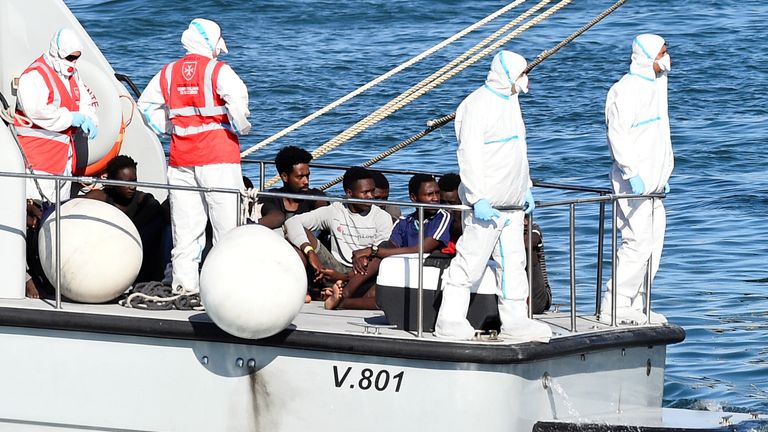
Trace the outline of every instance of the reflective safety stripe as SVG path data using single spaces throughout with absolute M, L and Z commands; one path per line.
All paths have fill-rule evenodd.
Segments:
M 187 136 L 210 131 L 226 129 L 231 131 L 229 125 L 218 123 L 210 123 L 199 126 L 193 126 L 184 128 L 179 126 L 173 126 L 173 134 L 179 136 Z
M 26 127 L 16 127 L 17 135 L 22 136 L 37 138 L 42 138 L 57 141 L 66 144 L 70 144 L 70 139 L 69 135 L 43 129 L 34 128 Z
M 484 144 L 503 143 L 509 142 L 510 141 L 519 139 L 518 135 L 514 135 L 506 138 L 498 139 L 497 140 L 485 141 Z
M 651 55 L 648 52 L 643 45 L 642 45 L 637 37 L 635 37 L 633 41 L 642 51 L 648 59 L 652 59 Z
M 658 116 L 657 117 L 642 121 L 632 124 L 631 128 L 633 128 L 641 126 L 661 120 L 661 118 L 662 117 Z
M 509 100 L 510 96 L 506 95 L 503 94 L 495 90 L 486 84 L 484 84 L 484 88 L 491 92 L 497 96 L 505 100 Z
M 61 97 L 55 80 L 57 79 L 52 75 L 48 66 L 39 62 L 36 62 L 30 65 L 29 69 L 34 69 L 39 72 L 41 71 L 45 73 L 50 83 L 50 89 L 53 95 L 53 99 L 52 104 L 59 106 L 61 105 Z
M 629 75 L 636 76 L 644 80 L 651 82 L 655 82 L 655 78 L 650 77 L 634 72 L 630 72 Z
M 206 67 L 204 78 L 204 86 L 205 108 L 214 107 L 214 94 L 212 86 L 212 78 L 214 69 L 218 62 L 214 59 L 210 60 Z
M 170 117 L 199 115 L 204 116 L 211 116 L 222 115 L 227 114 L 226 107 L 222 106 L 215 106 L 213 107 L 187 107 L 169 110 Z
M 174 62 L 169 64 L 165 67 L 165 71 L 166 89 L 167 93 L 165 96 L 165 100 L 170 102 L 171 98 L 171 85 L 172 81 L 171 81 L 173 70 L 174 65 L 175 66 L 176 62 Z

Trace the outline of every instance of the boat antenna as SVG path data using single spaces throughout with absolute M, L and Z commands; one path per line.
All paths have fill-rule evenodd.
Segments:
M 241 153 L 241 158 L 245 157 L 259 149 L 271 143 L 337 107 L 367 90 L 377 85 L 398 73 L 422 60 L 493 20 L 526 1 L 527 0 L 516 0 L 503 7 L 491 14 L 419 54 L 344 96 L 329 104 L 317 111 L 263 140 Z
M 584 33 L 624 4 L 627 0 L 618 0 L 617 2 L 566 38 L 553 47 L 542 52 L 530 63 L 526 69 L 527 74 L 546 59 L 558 51 L 563 47 Z M 364 167 L 369 167 L 385 158 L 417 141 L 425 136 L 449 123 L 455 119 L 455 112 L 435 119 L 427 121 L 427 128 L 392 147 L 360 165 Z M 326 190 L 342 181 L 343 176 L 340 176 L 321 186 L 319 190 Z

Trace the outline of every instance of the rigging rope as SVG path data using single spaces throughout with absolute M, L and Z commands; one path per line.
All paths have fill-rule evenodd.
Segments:
M 426 50 L 382 75 L 315 112 L 258 143 L 241 153 L 241 158 L 246 156 L 286 135 L 296 129 L 308 123 L 318 117 L 334 109 L 347 101 L 382 82 L 418 62 L 447 46 L 512 9 L 527 0 L 516 0 L 452 36 L 446 39 L 440 43 Z
M 554 54 L 566 45 L 587 31 L 624 4 L 627 0 L 618 0 L 617 2 L 597 16 L 589 22 L 581 27 L 569 36 L 553 47 L 542 52 L 527 66 L 526 73 L 528 73 L 547 58 Z M 362 164 L 363 167 L 369 167 L 407 146 L 449 123 L 455 119 L 455 112 L 439 118 L 428 121 L 426 129 L 410 137 Z M 321 186 L 319 190 L 326 190 L 342 181 L 343 176 L 340 176 Z
M 430 82 L 423 84 L 426 79 L 383 106 L 313 151 L 312 154 L 315 159 L 323 155 L 344 142 L 352 138 L 364 130 L 385 118 L 449 79 L 505 44 L 523 32 L 534 26 L 569 4 L 573 0 L 561 0 L 560 2 L 525 23 L 456 67 Z M 519 17 L 520 21 L 526 18 L 551 1 L 543 0 Z M 264 186 L 268 187 L 279 181 L 279 176 L 274 176 Z
M 455 116 L 447 116 L 430 121 L 426 129 L 412 136 L 360 165 L 364 167 L 368 167 L 380 161 L 398 151 L 417 141 L 433 131 L 439 128 L 453 120 Z M 343 174 L 318 188 L 323 191 L 339 183 L 343 180 Z

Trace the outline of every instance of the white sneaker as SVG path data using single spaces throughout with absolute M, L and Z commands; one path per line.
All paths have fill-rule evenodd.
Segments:
M 552 332 L 550 326 L 545 323 L 526 318 L 517 318 L 508 322 L 504 322 L 501 334 L 505 341 L 516 342 L 539 342 L 548 343 L 552 336 Z

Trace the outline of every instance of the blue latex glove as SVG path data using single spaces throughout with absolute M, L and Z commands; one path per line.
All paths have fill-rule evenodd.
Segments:
M 500 212 L 492 207 L 488 200 L 482 199 L 473 204 L 473 212 L 475 217 L 480 220 L 489 221 L 501 216 Z
M 72 117 L 72 121 L 71 126 L 76 127 L 80 127 L 86 119 L 86 116 L 78 112 L 73 112 L 71 113 Z
M 639 175 L 631 178 L 629 180 L 631 187 L 632 193 L 635 194 L 643 194 L 645 191 L 645 186 L 643 181 Z
M 669 183 L 666 183 L 664 187 L 664 193 L 666 194 L 670 192 L 670 188 Z
M 526 192 L 525 197 L 525 201 L 524 206 L 523 204 L 525 214 L 530 214 L 535 208 L 535 202 L 530 188 Z
M 92 140 L 96 138 L 98 133 L 98 129 L 90 118 L 78 112 L 72 112 L 72 126 L 76 127 L 80 127 L 88 136 L 89 140 Z

